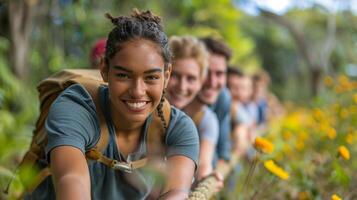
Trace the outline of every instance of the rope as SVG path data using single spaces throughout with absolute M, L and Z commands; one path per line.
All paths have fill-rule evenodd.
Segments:
M 215 193 L 215 189 L 217 182 L 216 178 L 214 176 L 210 175 L 198 183 L 196 187 L 193 189 L 189 195 L 189 200 L 201 200 L 210 199 Z M 216 171 L 223 175 L 224 179 L 228 176 L 237 163 L 239 157 L 236 153 L 232 153 L 230 162 L 226 163 L 219 163 L 216 169 Z

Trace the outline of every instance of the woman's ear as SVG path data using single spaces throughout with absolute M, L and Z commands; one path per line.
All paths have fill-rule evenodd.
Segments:
M 167 71 L 166 69 L 164 72 L 164 76 L 165 80 L 164 83 L 164 88 L 166 88 L 168 84 L 170 77 L 172 69 L 172 67 L 171 63 L 169 64 L 168 65 Z
M 104 82 L 108 82 L 108 79 L 109 67 L 107 63 L 106 61 L 105 63 L 105 58 L 101 58 L 99 69 L 100 69 L 100 72 Z

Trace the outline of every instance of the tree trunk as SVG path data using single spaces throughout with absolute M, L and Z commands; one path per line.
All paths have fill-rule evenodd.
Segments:
M 321 85 L 321 80 L 323 73 L 327 71 L 329 66 L 328 65 L 335 43 L 336 20 L 334 15 L 330 15 L 327 22 L 327 35 L 325 41 L 325 45 L 322 49 L 321 56 L 311 50 L 310 45 L 305 36 L 302 30 L 297 28 L 294 24 L 284 17 L 268 11 L 261 9 L 262 16 L 266 17 L 286 28 L 290 33 L 296 44 L 298 50 L 301 54 L 308 67 L 309 67 L 311 84 L 311 93 L 314 97 L 319 93 Z
M 32 28 L 32 17 L 34 7 L 37 2 L 36 0 L 10 0 L 9 3 L 9 8 L 8 10 L 10 30 L 10 60 L 11 68 L 14 74 L 19 78 L 23 80 L 27 78 L 27 59 L 29 40 Z
M 321 80 L 323 73 L 322 68 L 320 67 L 315 67 L 311 69 L 311 79 L 310 77 L 311 83 L 311 90 L 312 96 L 314 96 L 318 95 L 321 89 L 321 84 L 322 80 Z

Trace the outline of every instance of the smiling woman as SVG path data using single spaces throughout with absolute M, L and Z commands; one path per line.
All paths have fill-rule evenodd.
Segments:
M 176 107 L 181 109 L 193 119 L 199 133 L 200 139 L 200 148 L 199 165 L 196 180 L 199 180 L 209 175 L 213 172 L 213 158 L 218 138 L 219 128 L 217 117 L 204 103 L 197 98 L 197 95 L 206 77 L 208 64 L 208 52 L 202 42 L 195 38 L 190 36 L 183 36 L 181 37 L 175 36 L 170 39 L 170 46 L 173 52 L 174 62 L 173 60 L 172 75 L 168 84 L 167 95 L 169 102 Z M 219 182 L 219 188 L 223 185 L 223 181 Z
M 80 84 L 75 84 L 69 87 L 60 94 L 51 106 L 46 122 L 46 128 L 48 141 L 45 151 L 47 158 L 46 165 L 50 165 L 52 177 L 47 178 L 31 193 L 26 194 L 25 199 L 146 199 L 158 178 L 145 167 L 133 169 L 131 164 L 144 158 L 159 158 L 166 167 L 164 176 L 165 184 L 161 191 L 160 199 L 183 199 L 187 197 L 192 181 L 198 158 L 199 150 L 198 135 L 192 120 L 182 112 L 173 107 L 169 109 L 169 122 L 164 116 L 164 90 L 169 80 L 171 69 L 171 57 L 167 37 L 162 30 L 159 17 L 155 16 L 149 11 L 144 12 L 134 11 L 130 17 L 122 16 L 116 18 L 106 14 L 115 26 L 108 36 L 107 40 L 105 56 L 101 63 L 100 72 L 103 80 L 109 84 L 100 86 L 98 93 L 100 101 L 97 105 L 86 89 Z M 102 137 L 99 110 L 103 112 L 109 132 L 108 143 L 102 152 L 106 159 L 113 161 L 116 167 L 118 163 L 130 169 L 120 170 L 124 167 L 111 168 L 99 162 L 87 162 L 85 153 L 96 147 Z M 156 138 L 156 141 L 164 143 L 165 148 L 156 155 L 151 155 L 148 132 L 154 120 L 154 115 L 159 117 L 165 132 L 164 138 Z

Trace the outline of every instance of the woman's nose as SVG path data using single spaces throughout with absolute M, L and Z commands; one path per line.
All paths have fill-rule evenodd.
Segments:
M 134 79 L 131 86 L 130 91 L 130 95 L 134 98 L 140 98 L 144 96 L 145 96 L 146 92 L 146 85 L 144 81 L 140 79 Z

